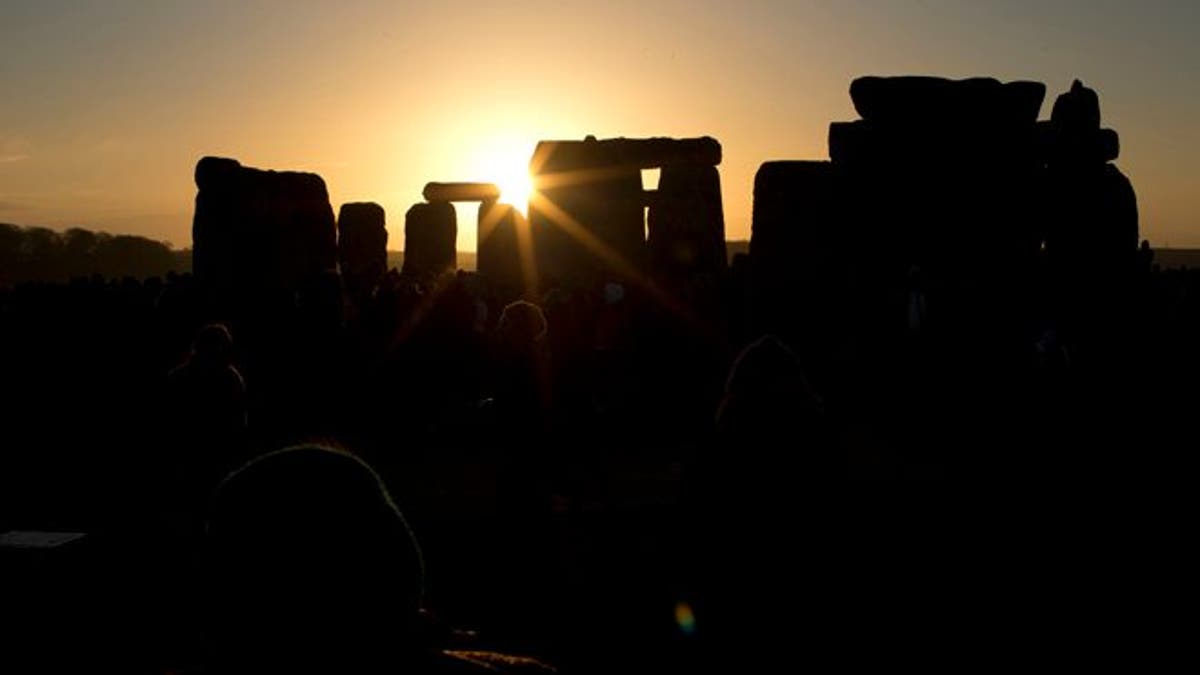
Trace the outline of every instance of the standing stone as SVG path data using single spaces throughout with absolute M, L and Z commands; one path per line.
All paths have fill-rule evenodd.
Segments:
M 652 268 L 656 274 L 674 275 L 679 274 L 720 275 L 727 266 L 722 200 L 718 170 L 713 166 L 680 164 L 662 167 L 658 188 L 653 197 L 648 215 L 648 241 Z
M 452 272 L 457 269 L 456 246 L 457 226 L 456 211 L 450 202 L 435 202 L 414 204 L 406 214 L 403 275 L 421 278 L 435 277 L 447 271 Z
M 847 249 L 857 239 L 846 232 L 846 205 L 841 197 L 843 187 L 840 174 L 830 162 L 802 161 L 765 162 L 756 174 L 753 199 L 753 219 L 749 254 L 751 265 L 751 317 L 753 333 L 776 332 L 797 343 L 802 340 L 821 343 L 825 334 L 843 325 L 833 317 L 847 305 L 846 269 Z
M 1071 168 L 1052 167 L 1050 171 L 1050 222 L 1046 236 L 1046 251 L 1052 267 L 1064 276 L 1071 277 L 1082 288 L 1095 288 L 1126 277 L 1134 268 L 1139 242 L 1138 213 L 1136 195 L 1128 178 L 1113 163 Z
M 602 280 L 634 281 L 643 279 L 649 258 L 646 236 L 645 199 L 641 182 L 640 170 L 667 166 L 712 167 L 721 162 L 721 145 L 711 137 L 683 139 L 661 138 L 635 139 L 622 138 L 598 140 L 590 136 L 582 141 L 541 141 L 529 165 L 537 190 L 528 210 L 538 269 L 547 288 L 563 283 L 586 287 Z
M 1048 178 L 1049 220 L 1046 233 L 1046 253 L 1066 304 L 1080 306 L 1088 304 L 1087 296 L 1102 296 L 1095 301 L 1119 292 L 1135 268 L 1139 238 L 1136 196 L 1129 180 L 1116 166 L 1105 161 L 1116 157 L 1118 146 L 1115 132 L 1100 127 L 1101 122 L 1098 95 L 1076 79 L 1069 91 L 1058 97 L 1048 127 Z
M 1120 155 L 1120 141 L 1118 133 L 1111 129 L 1099 129 L 1077 133 L 1063 133 L 1061 126 L 1051 120 L 1039 122 L 1037 126 L 1037 138 L 1039 154 L 1050 164 L 1080 163 L 1093 165 L 1100 163 L 1115 161 Z
M 193 272 L 197 281 L 204 286 L 226 294 L 236 288 L 239 269 L 242 265 L 237 238 L 241 224 L 246 218 L 248 208 L 241 179 L 242 167 L 235 159 L 206 157 L 198 162 L 195 171 L 195 180 L 198 190 L 196 197 L 193 224 Z
M 680 139 L 658 137 L 641 139 L 619 138 L 594 141 L 621 164 L 645 169 L 684 164 L 710 166 L 718 166 L 722 160 L 722 149 L 720 143 L 712 137 L 704 137 Z
M 1084 86 L 1079 79 L 1073 81 L 1071 89 L 1057 98 L 1052 110 L 1051 121 L 1061 129 L 1082 132 L 1094 131 L 1100 129 L 1101 117 L 1098 95 L 1094 90 Z
M 336 266 L 336 227 L 325 184 L 318 175 L 306 173 L 265 171 L 242 166 L 234 159 L 206 157 L 198 162 L 195 173 L 198 190 L 193 225 L 194 270 L 198 280 L 222 301 L 233 300 L 245 294 L 297 289 L 310 280 L 331 272 Z
M 815 161 L 775 161 L 762 164 L 755 177 L 750 254 L 753 260 L 778 259 L 780 264 L 791 267 L 787 261 L 798 255 L 809 256 L 816 250 L 829 247 L 837 230 L 840 206 L 835 198 L 837 174 L 832 163 Z
M 1116 132 L 1110 129 L 1102 129 L 1098 96 L 1095 91 L 1084 86 L 1079 80 L 1075 80 L 1071 89 L 1056 100 L 1050 121 L 1039 123 L 1040 138 L 1047 162 L 1053 166 L 1094 166 L 1117 159 L 1119 155 L 1119 138 Z
M 340 271 L 351 294 L 359 295 L 369 293 L 387 271 L 387 235 L 385 210 L 374 202 L 343 204 L 339 212 L 338 221 L 338 247 Z
M 529 272 L 533 272 L 532 243 L 529 239 L 528 225 L 521 213 L 513 206 L 492 201 L 486 201 L 481 204 L 478 214 L 477 259 L 477 269 L 505 303 L 527 295 L 525 285 L 533 285 L 533 279 L 526 279 L 526 273 L 521 261 L 528 255 Z M 522 236 L 526 237 L 526 251 L 522 251 Z M 536 296 L 529 292 L 527 299 L 536 300 Z
M 991 127 L 1009 125 L 1029 125 L 1036 121 L 1045 96 L 1045 85 L 1039 82 L 1019 81 L 1002 83 L 992 78 L 973 78 L 959 80 L 922 76 L 880 77 L 868 76 L 855 79 L 850 86 L 850 94 L 856 110 L 863 120 L 908 126 L 967 122 Z
M 496 185 L 489 183 L 467 182 L 454 182 L 448 183 L 430 182 L 423 188 L 423 197 L 429 202 L 478 201 L 476 202 L 497 201 L 500 196 L 500 190 Z
M 1045 95 L 1044 84 L 1031 82 L 1002 83 L 989 77 L 958 80 L 922 77 L 868 78 L 855 79 L 850 93 L 862 120 L 830 125 L 829 153 L 844 183 L 843 229 L 856 237 L 853 276 L 856 306 L 869 308 L 861 316 L 878 318 L 879 325 L 862 332 L 879 335 L 887 326 L 901 326 L 914 278 L 926 285 L 942 326 L 976 335 L 999 335 L 999 326 L 1016 326 L 1028 319 L 1029 296 L 1037 269 L 1044 150 L 1037 120 Z
M 538 144 L 531 165 L 537 192 L 529 207 L 529 220 L 540 278 L 546 289 L 562 284 L 590 285 L 602 279 L 621 280 L 642 273 L 646 256 L 645 226 L 640 168 L 635 164 L 623 163 L 615 145 L 591 139 L 583 141 L 544 141 Z

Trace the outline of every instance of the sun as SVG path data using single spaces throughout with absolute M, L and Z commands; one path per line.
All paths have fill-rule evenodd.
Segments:
M 529 164 L 536 142 L 512 138 L 501 138 L 487 144 L 478 153 L 472 162 L 473 174 L 478 179 L 496 184 L 501 192 L 501 201 L 513 206 L 524 214 L 527 213 L 528 203 L 533 190 L 533 182 L 528 170 Z
M 527 213 L 528 204 L 533 190 L 533 182 L 526 165 L 522 164 L 514 169 L 499 175 L 494 181 L 501 191 L 501 202 L 512 205 L 523 214 Z

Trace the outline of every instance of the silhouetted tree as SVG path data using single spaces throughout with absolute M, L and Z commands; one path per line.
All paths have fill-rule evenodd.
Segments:
M 94 232 L 81 228 L 72 228 L 60 233 L 44 227 L 24 228 L 9 224 L 0 224 L 0 286 L 24 282 L 55 282 L 98 274 L 108 278 L 133 277 L 141 279 L 163 275 L 172 271 L 185 271 L 188 261 L 164 243 L 133 235 L 115 235 Z

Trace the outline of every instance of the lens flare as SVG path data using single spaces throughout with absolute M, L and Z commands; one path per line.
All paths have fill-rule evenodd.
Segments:
M 696 621 L 694 613 L 690 605 L 685 602 L 678 602 L 675 608 L 675 618 L 677 624 L 684 635 L 689 636 L 694 635 L 696 628 Z

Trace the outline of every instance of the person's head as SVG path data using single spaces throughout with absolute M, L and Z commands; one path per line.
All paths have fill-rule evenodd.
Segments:
M 393 663 L 412 643 L 423 590 L 423 565 L 420 550 L 408 526 L 377 475 L 365 462 L 345 452 L 314 446 L 303 446 L 277 451 L 254 460 L 227 477 L 216 491 L 207 528 L 207 573 L 212 584 L 209 596 L 209 629 L 218 669 L 231 670 L 295 669 L 335 664 L 341 673 Z
M 540 342 L 546 337 L 548 325 L 541 308 L 534 304 L 523 300 L 519 300 L 506 305 L 500 317 L 497 329 L 501 342 L 506 345 L 517 346 L 527 346 Z
M 790 494 L 794 480 L 839 480 L 846 475 L 845 455 L 837 446 L 827 422 L 822 399 L 810 385 L 798 356 L 778 338 L 767 335 L 748 345 L 737 358 L 730 374 L 716 420 L 717 440 L 725 452 L 720 463 L 721 479 L 731 494 L 774 495 Z
M 776 336 L 766 335 L 748 345 L 739 355 L 735 361 L 726 384 L 724 398 L 718 413 L 718 425 L 744 433 L 760 433 L 771 435 L 793 427 L 802 432 L 805 424 L 823 416 L 823 405 L 820 397 L 811 387 L 804 373 L 799 357 Z
M 609 281 L 604 284 L 603 293 L 604 301 L 606 305 L 617 305 L 624 301 L 626 295 L 624 285 L 618 282 L 613 281 Z
M 193 341 L 192 350 L 192 359 L 207 363 L 227 363 L 232 359 L 233 345 L 232 337 L 228 329 L 223 324 L 210 324 L 202 327 Z

